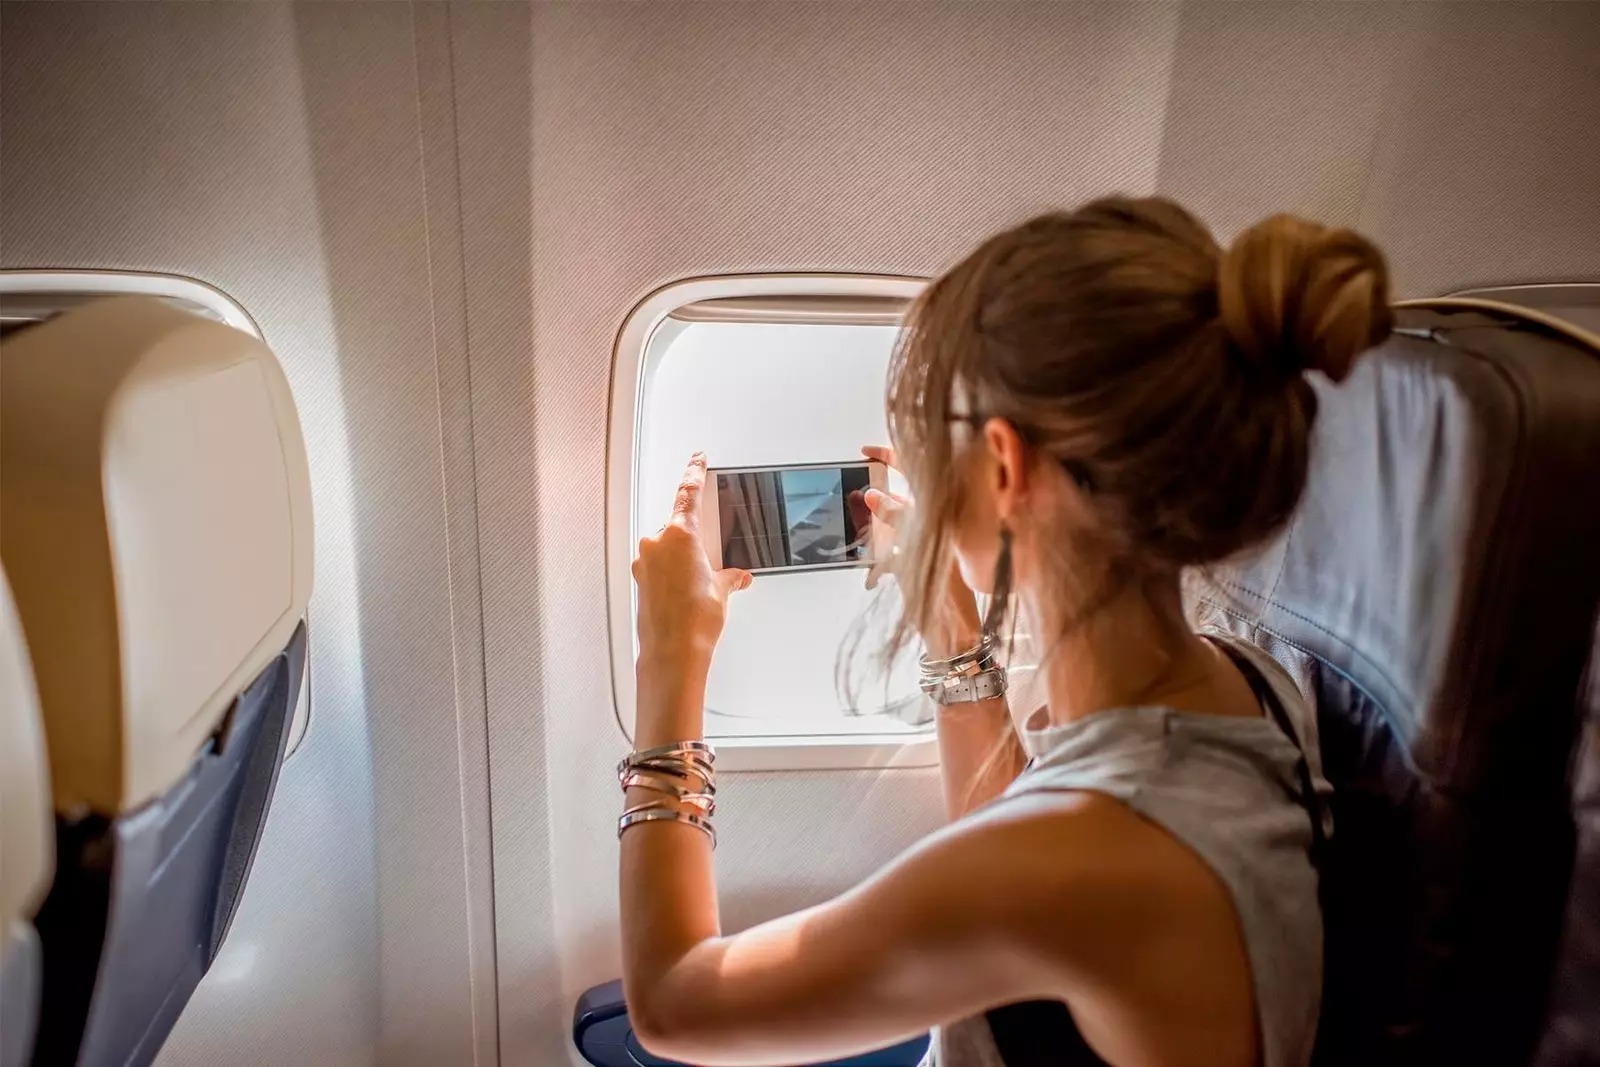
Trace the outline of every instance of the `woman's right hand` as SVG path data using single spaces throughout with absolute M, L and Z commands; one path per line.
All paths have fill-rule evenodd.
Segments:
M 953 558 L 947 583 L 948 597 L 933 633 L 921 634 L 930 654 L 936 658 L 947 658 L 977 645 L 981 632 L 981 622 L 974 594 L 964 581 Z M 874 519 L 894 531 L 912 502 L 908 497 L 874 488 L 866 491 L 862 500 Z M 862 450 L 863 456 L 898 471 L 894 449 L 883 446 L 865 446 Z M 892 551 L 872 565 L 867 578 L 867 588 L 873 588 L 884 574 L 894 572 L 895 555 Z

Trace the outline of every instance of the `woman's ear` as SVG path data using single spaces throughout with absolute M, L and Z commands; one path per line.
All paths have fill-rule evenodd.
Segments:
M 1029 489 L 1026 448 L 1021 436 L 1008 420 L 996 417 L 987 420 L 982 428 L 987 454 L 988 477 L 993 495 L 996 515 L 1003 522 L 1007 522 L 1020 511 Z

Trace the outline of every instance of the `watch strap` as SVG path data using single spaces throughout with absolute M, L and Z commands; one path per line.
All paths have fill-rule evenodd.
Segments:
M 1006 671 L 999 668 L 990 668 L 976 673 L 943 679 L 925 686 L 924 690 L 935 703 L 941 706 L 977 702 L 1003 696 L 1007 689 Z

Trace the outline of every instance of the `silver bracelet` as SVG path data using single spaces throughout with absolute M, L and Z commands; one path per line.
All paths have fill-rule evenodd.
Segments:
M 703 789 L 698 791 L 681 787 L 655 777 L 653 772 L 640 770 L 626 775 L 621 783 L 624 790 L 631 788 L 640 788 L 670 796 L 681 802 L 699 807 L 707 817 L 715 813 L 715 786 L 709 784 Z
M 710 818 L 715 809 L 715 752 L 710 744 L 699 740 L 688 740 L 632 752 L 617 765 L 618 780 L 623 789 L 640 788 L 663 794 L 673 800 L 648 802 L 626 809 L 618 821 L 618 838 L 630 827 L 650 822 L 684 822 L 705 833 L 715 849 L 716 833 Z M 699 788 L 682 786 L 666 779 L 688 782 L 699 779 Z M 684 810 L 675 805 L 681 803 L 698 810 Z
M 644 751 L 632 753 L 618 763 L 617 772 L 619 782 L 628 774 L 636 770 L 647 769 L 682 777 L 696 776 L 709 786 L 714 780 L 714 753 L 702 743 L 696 743 L 696 747 L 681 745 L 662 746 Z
M 627 810 L 618 821 L 618 839 L 624 832 L 632 827 L 652 822 L 680 822 L 693 826 L 706 834 L 714 850 L 718 841 L 714 826 L 709 819 L 696 813 L 675 809 L 662 802 L 654 802 Z
M 947 659 L 935 660 L 922 656 L 919 688 L 938 706 L 979 702 L 1001 696 L 1006 692 L 1006 672 L 996 664 L 994 639 L 986 633 L 975 646 Z
M 701 765 L 665 759 L 658 759 L 632 765 L 623 769 L 618 778 L 619 785 L 626 791 L 628 778 L 637 773 L 647 773 L 676 781 L 699 792 L 716 794 L 715 773 Z
M 934 659 L 924 653 L 919 662 L 920 672 L 925 683 L 936 678 L 969 673 L 973 669 L 980 671 L 994 667 L 995 647 L 992 639 L 986 634 L 971 648 L 946 659 Z
M 978 702 L 1003 696 L 1007 690 L 1007 674 L 1003 669 L 992 667 L 975 673 L 956 675 L 924 682 L 920 688 L 936 705 L 943 706 Z
M 714 797 L 717 791 L 713 776 L 706 776 L 699 771 L 674 765 L 658 765 L 650 763 L 628 769 L 618 780 L 623 790 L 646 783 L 634 779 L 674 779 L 681 782 L 699 779 L 700 784 L 698 791 Z M 667 792 L 665 787 L 656 791 Z
M 714 766 L 710 762 L 692 754 L 685 755 L 657 755 L 649 757 L 629 756 L 620 761 L 617 767 L 619 777 L 632 769 L 643 767 L 679 768 L 686 767 L 703 776 L 714 775 Z
M 631 753 L 630 758 L 643 760 L 663 756 L 683 756 L 691 754 L 703 759 L 709 764 L 715 764 L 715 751 L 712 745 L 702 740 L 685 740 Z

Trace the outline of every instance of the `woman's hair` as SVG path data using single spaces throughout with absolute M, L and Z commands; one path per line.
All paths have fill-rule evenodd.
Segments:
M 1222 560 L 1269 537 L 1285 523 L 1304 490 L 1316 397 L 1303 373 L 1315 368 L 1336 381 L 1391 330 L 1386 264 L 1375 246 L 1355 233 L 1280 214 L 1252 226 L 1225 251 L 1193 216 L 1167 199 L 1114 197 L 1034 219 L 991 238 L 928 287 L 911 308 L 890 368 L 887 399 L 891 437 L 917 503 L 901 536 L 897 573 L 904 607 L 888 654 L 934 623 L 951 575 L 952 530 L 963 505 L 956 464 L 974 425 L 994 416 L 1009 420 L 1035 456 L 1056 461 L 1083 489 L 1090 517 L 1071 532 L 1073 550 L 1094 550 L 1109 581 L 1147 579 Z M 1080 608 L 1113 592 L 1078 589 Z

